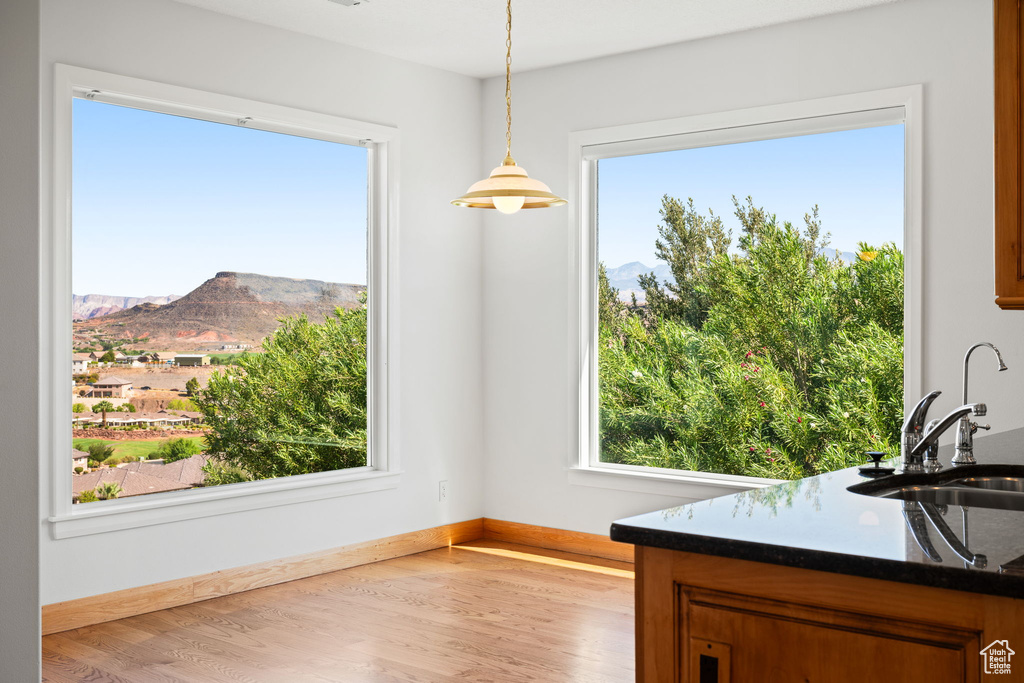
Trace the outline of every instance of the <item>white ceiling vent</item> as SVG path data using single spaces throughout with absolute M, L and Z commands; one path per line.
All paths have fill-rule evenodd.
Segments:
M 345 6 L 354 6 L 358 5 L 362 3 L 367 3 L 371 0 L 328 0 L 331 2 Z

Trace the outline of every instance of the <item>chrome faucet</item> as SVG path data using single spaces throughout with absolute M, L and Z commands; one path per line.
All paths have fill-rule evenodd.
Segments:
M 928 411 L 931 405 L 941 393 L 941 391 L 932 391 L 921 399 L 908 415 L 902 428 L 901 453 L 904 472 L 923 472 L 923 456 L 919 454 L 915 455 L 913 452 L 920 442 L 924 432 Z
M 957 431 L 955 453 L 952 461 L 952 465 L 976 464 L 973 454 L 973 435 L 979 429 L 989 430 L 991 425 L 980 425 L 974 422 L 965 414 L 959 421 Z M 984 342 L 971 346 L 965 354 L 963 369 L 963 402 L 966 406 L 968 399 L 968 374 L 969 360 L 973 351 L 980 347 L 988 347 L 995 353 L 998 363 L 998 371 L 1003 371 L 1007 369 L 1000 352 L 992 343 Z
M 939 437 L 955 423 L 968 415 L 983 416 L 987 413 L 987 406 L 981 403 L 963 405 L 955 409 L 940 420 L 931 422 L 916 444 L 911 448 L 909 454 L 909 465 L 907 460 L 904 461 L 904 471 L 914 471 L 918 472 L 926 470 L 935 471 L 941 467 L 937 460 L 938 442 Z M 925 458 L 926 454 L 929 462 L 925 466 Z

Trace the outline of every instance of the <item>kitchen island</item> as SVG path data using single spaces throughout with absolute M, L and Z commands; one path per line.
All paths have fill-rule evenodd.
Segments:
M 950 683 L 993 680 L 1024 681 L 1024 572 L 1017 571 L 1024 553 L 1024 511 L 928 504 L 852 493 L 848 488 L 866 481 L 856 467 L 628 518 L 612 524 L 611 539 L 636 545 L 637 679 L 650 682 L 725 683 L 769 682 L 830 683 L 862 681 Z M 979 463 L 1024 464 L 1024 429 L 979 439 L 974 450 Z M 939 453 L 949 473 L 950 448 Z M 955 471 L 977 472 L 964 465 Z

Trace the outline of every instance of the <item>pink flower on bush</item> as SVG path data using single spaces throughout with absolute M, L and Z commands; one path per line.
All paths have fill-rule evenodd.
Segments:
M 753 352 L 752 351 L 748 351 L 745 356 L 746 358 L 750 358 L 753 354 Z
M 798 417 L 797 420 L 798 423 L 802 423 L 802 418 Z
M 766 407 L 766 403 L 762 401 L 759 403 L 759 407 L 763 407 L 762 408 Z

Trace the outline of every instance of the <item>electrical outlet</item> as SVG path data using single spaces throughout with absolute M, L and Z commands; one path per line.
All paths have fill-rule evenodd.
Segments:
M 439 482 L 439 502 L 443 503 L 447 502 L 448 496 L 448 480 L 443 480 Z

